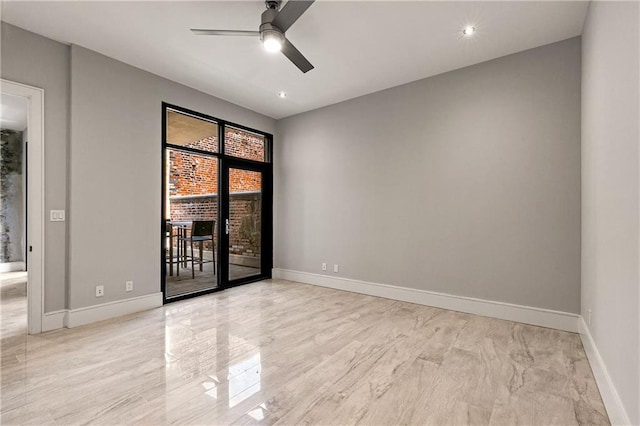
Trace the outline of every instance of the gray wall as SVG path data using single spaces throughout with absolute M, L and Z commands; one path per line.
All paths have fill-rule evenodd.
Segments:
M 42 88 L 45 92 L 45 209 L 67 209 L 67 222 L 45 222 L 45 312 L 69 308 L 73 309 L 160 291 L 160 274 L 161 102 L 165 101 L 272 133 L 275 129 L 275 120 L 76 46 L 70 47 L 2 22 L 2 61 L 0 72 L 2 78 Z M 135 292 L 124 293 L 124 280 L 135 280 Z M 105 297 L 95 299 L 95 285 L 105 285 Z
M 0 76 L 5 79 L 41 88 L 45 91 L 44 102 L 45 106 L 45 212 L 54 209 L 65 209 L 67 204 L 67 167 L 69 68 L 70 48 L 65 45 L 2 22 L 1 27 L 1 57 Z M 44 267 L 45 287 L 45 311 L 49 312 L 65 308 L 66 289 L 66 222 L 47 222 L 45 224 L 45 263 Z
M 574 38 L 401 86 L 279 121 L 276 157 L 276 267 L 346 277 L 355 279 L 578 313 L 580 304 L 580 38 Z M 321 272 L 321 262 L 340 264 L 340 273 Z
M 638 127 L 640 112 L 639 34 L 640 8 L 638 2 L 592 2 L 585 23 L 582 45 L 583 51 L 582 117 L 582 236 L 582 313 L 586 321 L 591 308 L 592 320 L 588 326 L 632 423 L 640 425 L 640 317 L 639 234 L 640 230 L 639 187 L 639 152 L 640 131 Z
M 167 102 L 271 133 L 275 131 L 275 120 L 178 84 L 80 47 L 71 46 L 71 112 L 69 242 L 69 308 L 73 309 L 156 292 L 160 292 L 161 152 L 161 101 Z M 105 285 L 105 296 L 99 299 L 95 297 L 95 285 Z M 134 293 L 125 293 L 125 280 L 134 280 Z

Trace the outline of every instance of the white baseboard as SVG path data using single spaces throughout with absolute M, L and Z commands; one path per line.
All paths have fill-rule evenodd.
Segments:
M 163 306 L 162 292 L 151 294 L 82 308 L 45 313 L 43 317 L 43 324 L 42 331 L 49 331 L 65 327 L 70 328 L 120 316 L 143 311 Z
M 42 332 L 44 332 L 62 328 L 65 326 L 67 317 L 68 310 L 58 310 L 60 311 L 48 312 L 43 314 L 42 321 Z
M 18 262 L 17 262 L 0 263 L 0 273 L 8 272 L 23 271 L 25 270 L 25 264 L 22 260 Z
M 624 407 L 603 360 L 600 355 L 596 345 L 588 328 L 582 316 L 580 319 L 580 335 L 586 355 L 588 359 L 610 420 L 612 425 L 630 425 L 631 423 Z
M 162 292 L 151 294 L 87 307 L 69 310 L 67 316 L 66 327 L 70 328 L 112 318 L 155 308 L 163 305 Z
M 579 315 L 570 313 L 488 300 L 466 297 L 409 288 L 336 277 L 297 271 L 275 268 L 272 277 L 288 280 L 391 299 L 457 311 L 502 319 L 573 332 L 579 332 Z

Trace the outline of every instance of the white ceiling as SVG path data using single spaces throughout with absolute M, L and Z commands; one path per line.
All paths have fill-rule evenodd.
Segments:
M 0 128 L 19 131 L 24 131 L 27 127 L 27 115 L 28 117 L 27 108 L 28 106 L 27 99 L 22 97 L 12 95 L 4 93 L 0 93 Z
M 572 37 L 581 34 L 588 3 L 579 1 L 499 1 L 495 2 L 369 1 L 339 1 L 317 0 L 287 33 L 287 37 L 316 68 L 304 75 L 280 53 L 270 54 L 264 51 L 258 40 L 250 37 L 193 36 L 189 28 L 238 29 L 257 30 L 264 3 L 252 1 L 166 1 L 162 2 L 92 1 L 41 2 L 2 1 L 2 20 L 65 43 L 74 43 L 167 78 L 275 118 L 284 117 L 520 51 Z M 474 25 L 478 30 L 472 38 L 463 37 L 461 31 L 465 25 Z M 285 100 L 276 96 L 281 90 L 289 94 Z

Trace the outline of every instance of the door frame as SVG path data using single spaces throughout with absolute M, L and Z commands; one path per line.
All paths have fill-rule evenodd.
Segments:
M 42 332 L 44 312 L 45 281 L 44 269 L 45 249 L 45 206 L 44 197 L 45 179 L 44 109 L 44 93 L 43 89 L 4 79 L 0 79 L 0 92 L 25 98 L 28 102 L 28 134 L 27 155 L 28 161 L 26 233 L 27 258 L 25 262 L 29 265 L 27 269 L 27 321 L 29 334 L 37 334 Z
M 227 158 L 220 169 L 220 185 L 223 189 L 219 191 L 221 199 L 219 216 L 220 222 L 219 232 L 221 249 L 219 258 L 221 286 L 225 289 L 248 283 L 272 278 L 273 248 L 273 169 L 271 163 L 261 163 L 249 160 L 237 158 Z M 225 222 L 230 216 L 229 168 L 259 172 L 262 173 L 261 216 L 261 222 L 262 226 L 261 233 L 260 261 L 261 269 L 260 274 L 233 280 L 229 280 L 229 236 L 225 231 Z M 272 226 L 264 226 L 269 223 Z
M 243 284 L 271 278 L 272 274 L 273 252 L 273 135 L 262 131 L 165 102 L 161 102 L 162 115 L 161 144 L 161 208 L 160 239 L 161 290 L 163 297 L 163 304 L 200 296 Z M 164 249 L 166 228 L 166 154 L 167 148 L 196 153 L 218 158 L 218 215 L 216 219 L 218 232 L 218 239 L 215 243 L 218 248 L 216 260 L 218 270 L 216 287 L 169 298 L 166 297 L 166 262 Z M 228 242 L 226 235 L 222 211 L 228 200 L 228 186 L 224 181 L 228 182 L 228 174 L 221 171 L 227 170 L 227 163 L 241 165 L 240 168 L 252 167 L 263 172 L 263 224 L 270 224 L 261 236 L 262 241 L 261 254 L 261 274 L 228 282 L 228 263 L 223 263 L 223 256 L 228 260 L 228 244 L 222 242 Z M 218 152 L 209 152 L 187 148 L 167 143 L 167 110 L 171 110 L 205 120 L 217 123 L 218 127 Z M 225 154 L 224 133 L 227 126 L 261 135 L 265 138 L 265 161 L 261 162 L 229 156 Z M 270 203 L 267 207 L 265 201 Z

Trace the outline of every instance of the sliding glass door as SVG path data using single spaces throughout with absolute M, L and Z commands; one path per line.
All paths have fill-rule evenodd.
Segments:
M 167 104 L 163 104 L 163 191 L 161 236 L 162 246 L 162 286 L 165 302 L 183 299 L 241 284 L 271 277 L 272 241 L 272 187 L 271 136 L 260 132 Z

